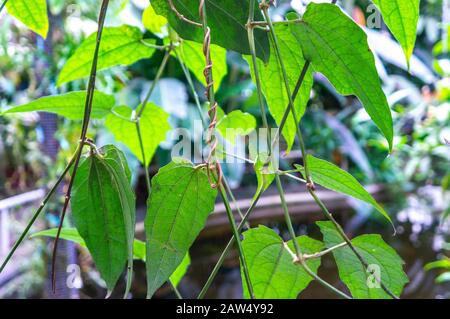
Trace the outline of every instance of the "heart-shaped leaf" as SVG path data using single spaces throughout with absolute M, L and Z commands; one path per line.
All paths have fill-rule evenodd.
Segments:
M 73 196 L 71 201 L 74 223 L 79 233 L 84 240 L 102 277 L 105 281 L 110 293 L 113 289 L 124 268 L 128 259 L 128 271 L 127 292 L 131 283 L 133 259 L 133 248 L 135 221 L 135 197 L 131 185 L 130 173 L 123 153 L 113 146 L 105 146 L 96 153 L 92 153 L 80 164 L 74 183 Z
M 212 188 L 204 169 L 200 167 L 194 167 L 191 163 L 181 159 L 177 159 L 159 170 L 158 174 L 152 179 L 152 188 L 148 202 L 148 210 L 145 222 L 147 257 L 147 297 L 151 298 L 154 293 L 170 276 L 182 262 L 190 247 L 204 226 L 208 216 L 213 210 L 218 190 Z
M 322 4 L 310 3 L 300 22 L 289 24 L 291 32 L 297 37 L 305 58 L 312 63 L 314 71 L 322 73 L 327 77 L 339 93 L 346 95 L 354 94 L 358 97 L 367 112 L 386 138 L 391 150 L 393 141 L 393 125 L 391 113 L 386 97 L 382 89 L 375 65 L 374 57 L 367 43 L 367 37 L 363 30 L 336 5 L 323 3 Z

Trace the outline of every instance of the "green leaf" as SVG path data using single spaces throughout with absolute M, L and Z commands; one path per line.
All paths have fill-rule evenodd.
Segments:
M 203 52 L 203 44 L 192 41 L 181 40 L 180 44 L 175 49 L 183 62 L 192 72 L 199 81 L 204 85 L 206 85 L 206 81 L 203 73 L 205 66 L 205 58 Z M 226 50 L 219 46 L 215 45 L 211 45 L 210 49 L 211 51 L 211 57 L 213 64 L 213 77 L 215 85 L 214 86 L 216 92 L 219 88 L 221 82 L 227 73 L 226 54 Z M 176 56 L 175 52 L 171 52 L 173 56 Z
M 136 27 L 124 25 L 119 27 L 105 27 L 103 31 L 98 57 L 97 70 L 101 70 L 118 65 L 130 65 L 141 59 L 150 58 L 156 50 L 144 44 L 141 31 Z M 91 70 L 93 59 L 93 53 L 95 49 L 97 33 L 95 32 L 88 37 L 78 48 L 65 64 L 58 77 L 57 86 L 61 85 L 68 82 L 89 76 Z
M 366 33 L 336 5 L 323 3 L 322 4 L 310 3 L 300 23 L 290 23 L 290 30 L 297 38 L 301 46 L 305 58 L 312 63 L 314 71 L 324 74 L 341 94 L 346 95 L 354 94 L 358 97 L 367 112 L 386 138 L 391 150 L 393 141 L 393 126 L 391 112 L 385 95 L 382 89 L 375 65 L 373 54 L 369 48 Z
M 441 283 L 450 282 L 450 272 L 446 272 L 440 275 L 436 278 L 436 283 L 440 283 L 441 285 Z
M 11 107 L 2 113 L 4 114 L 30 112 L 48 112 L 57 114 L 73 120 L 79 120 L 83 119 L 86 99 L 86 91 L 76 91 L 60 95 L 45 96 L 28 103 L 18 106 Z M 96 119 L 102 118 L 109 114 L 112 108 L 115 104 L 115 100 L 113 96 L 105 94 L 99 91 L 95 91 L 93 101 L 91 118 Z
M 216 127 L 222 136 L 227 139 L 230 143 L 235 144 L 237 136 L 245 136 L 249 134 L 256 129 L 256 120 L 252 114 L 245 113 L 240 110 L 235 110 L 230 113 L 225 115 L 222 110 L 220 110 Z
M 163 29 L 168 23 L 167 19 L 163 16 L 156 14 L 156 13 L 154 9 L 150 4 L 143 12 L 142 21 L 145 28 L 155 34 L 159 34 L 163 33 Z
M 320 159 L 308 154 L 307 157 L 307 162 L 313 182 L 333 191 L 348 195 L 365 202 L 372 206 L 393 224 L 391 219 L 387 213 L 352 175 L 330 162 Z M 305 176 L 305 172 L 303 167 L 299 165 L 295 165 L 298 171 Z
M 249 9 L 249 0 L 206 0 L 205 3 L 208 21 L 208 25 L 211 30 L 211 43 L 216 44 L 226 49 L 235 51 L 244 54 L 250 54 L 246 25 L 248 19 Z M 204 38 L 203 29 L 181 20 L 177 16 L 171 9 L 167 0 L 153 0 L 152 4 L 157 14 L 164 16 L 168 19 L 169 23 L 183 39 L 190 40 L 202 43 Z M 201 23 L 198 12 L 199 6 L 199 1 L 195 0 L 173 0 L 174 5 L 180 14 L 193 21 Z M 255 28 L 255 43 L 257 56 L 265 62 L 269 61 L 270 52 L 267 32 Z M 258 7 L 257 2 L 255 2 L 255 20 L 264 20 Z
M 194 241 L 205 225 L 207 217 L 213 211 L 217 193 L 216 189 L 211 188 L 208 178 L 203 168 L 195 167 L 189 162 L 178 158 L 159 170 L 158 174 L 152 179 L 152 188 L 148 203 L 148 210 L 145 222 L 147 253 L 147 295 L 150 299 L 154 293 L 170 276 L 180 264 Z
M 176 287 L 178 286 L 181 280 L 185 275 L 190 265 L 191 261 L 189 253 L 187 253 L 183 259 L 181 263 L 170 277 L 170 280 L 172 284 Z
M 384 21 L 394 36 L 402 46 L 409 67 L 409 61 L 414 49 L 416 39 L 417 27 L 419 16 L 420 4 L 420 0 L 398 0 L 394 1 L 390 0 L 372 0 L 374 4 L 378 7 L 383 16 Z
M 379 268 L 379 278 L 396 296 L 400 295 L 405 284 L 409 281 L 407 276 L 403 270 L 403 261 L 397 254 L 394 249 L 384 242 L 380 235 L 376 234 L 357 236 L 351 241 L 354 246 L 367 262 L 371 269 Z M 377 284 L 378 282 L 370 272 L 366 270 L 350 247 L 346 246 L 332 250 L 337 264 L 340 278 L 346 285 L 354 298 L 372 299 L 389 298 L 391 297 Z M 317 222 L 323 235 L 326 247 L 330 248 L 339 244 L 343 241 L 331 222 Z
M 424 269 L 428 271 L 432 269 L 442 268 L 445 269 L 449 269 L 450 271 L 450 258 L 446 257 L 444 257 L 444 259 L 428 263 L 425 265 Z
M 81 246 L 82 247 L 87 249 L 87 246 L 84 240 L 79 234 L 76 228 L 62 228 L 61 230 L 60 239 L 68 240 Z M 140 260 L 145 262 L 145 243 L 135 238 L 133 244 L 134 260 Z M 30 238 L 45 237 L 55 238 L 57 234 L 58 228 L 52 228 L 35 233 L 30 236 Z
M 89 155 L 79 167 L 75 180 L 72 201 L 72 212 L 75 226 L 85 242 L 102 277 L 106 282 L 108 291 L 112 291 L 123 270 L 125 264 L 128 259 L 129 278 L 130 284 L 132 268 L 135 219 L 135 197 L 131 185 L 129 170 L 123 154 L 113 146 L 106 146 L 99 150 L 99 154 L 94 153 Z
M 164 110 L 152 103 L 147 103 L 146 107 L 140 118 L 140 126 L 146 163 L 143 165 L 148 166 L 151 161 L 156 150 L 159 144 L 166 139 L 166 134 L 171 128 L 168 121 L 169 115 Z M 136 124 L 131 122 L 133 110 L 125 106 L 121 106 L 114 108 L 113 113 L 106 118 L 105 125 L 110 132 L 114 135 L 117 140 L 125 144 L 138 159 L 143 163 L 142 154 L 137 131 Z
M 275 173 L 271 161 L 268 165 L 264 165 L 268 156 L 265 154 L 259 154 L 255 161 L 254 168 L 256 174 L 257 180 L 257 191 L 253 199 L 255 201 L 257 192 L 262 192 L 266 191 L 273 181 L 275 177 Z
M 23 23 L 29 28 L 33 31 L 40 35 L 45 39 L 47 36 L 49 26 L 47 10 L 47 5 L 46 0 L 9 0 L 6 4 L 6 8 L 9 14 L 10 14 L 19 20 Z
M 287 95 L 282 72 L 273 46 L 271 46 L 271 59 L 267 65 L 258 60 L 257 66 L 260 74 L 261 85 L 270 113 L 279 127 L 289 103 L 289 99 Z M 284 62 L 291 92 L 293 91 L 306 61 L 305 60 L 302 53 L 298 48 L 299 44 L 296 38 L 287 25 L 276 25 L 275 28 L 279 44 L 281 56 Z M 309 99 L 313 82 L 312 71 L 310 67 L 303 80 L 301 88 L 294 102 L 294 108 L 299 122 L 305 112 L 307 103 Z M 282 134 L 287 143 L 287 152 L 291 151 L 296 135 L 296 128 L 299 123 L 295 123 L 292 113 L 290 113 L 283 129 Z M 255 82 L 255 76 L 252 60 L 250 56 L 246 56 L 245 58 L 250 66 L 251 74 Z
M 257 228 L 251 229 L 243 233 L 244 239 L 242 243 L 243 248 L 249 270 L 250 277 L 254 290 L 255 298 L 260 299 L 292 299 L 297 298 L 298 294 L 307 287 L 313 278 L 299 265 L 294 264 L 292 257 L 286 248 L 282 239 L 272 230 L 261 225 Z M 315 253 L 320 251 L 323 247 L 323 243 L 305 236 L 299 236 L 297 240 L 304 253 Z M 307 264 L 313 272 L 316 272 L 320 265 L 320 258 L 308 260 Z M 245 281 L 243 281 L 244 297 L 248 299 L 249 295 Z M 289 240 L 288 245 L 293 251 L 293 242 Z

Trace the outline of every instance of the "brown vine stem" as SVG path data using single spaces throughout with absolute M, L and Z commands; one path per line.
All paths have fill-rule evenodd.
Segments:
M 72 173 L 65 196 L 65 200 L 57 233 L 54 242 L 52 261 L 52 289 L 55 294 L 55 285 L 56 275 L 55 271 L 58 242 L 60 237 L 62 227 L 71 197 L 71 193 L 82 153 L 83 146 L 85 142 L 88 128 L 89 126 L 94 93 L 97 68 L 98 56 L 105 19 L 109 3 L 109 0 L 103 0 L 102 3 L 99 16 L 96 44 L 89 80 L 85 104 L 83 121 L 81 134 L 80 135 L 79 146 L 75 155 L 74 167 Z
M 202 24 L 204 35 L 203 51 L 205 58 L 205 65 L 204 74 L 206 82 L 206 96 L 209 100 L 210 108 L 209 112 L 210 120 L 208 142 L 210 149 L 210 153 L 206 162 L 208 175 L 210 174 L 211 164 L 215 167 L 214 172 L 215 184 L 211 184 L 212 187 L 218 187 L 226 209 L 230 225 L 232 229 L 239 255 L 240 262 L 242 266 L 243 271 L 246 282 L 251 298 L 254 299 L 254 292 L 241 242 L 240 236 L 224 186 L 223 187 L 222 172 L 220 162 L 218 162 L 215 154 L 215 150 L 218 142 L 214 135 L 217 118 L 217 103 L 215 100 L 213 72 L 212 71 L 213 65 L 210 54 L 211 32 L 207 22 L 207 14 L 205 0 L 199 0 L 199 15 L 202 20 Z
M 202 107 L 200 103 L 199 97 L 195 89 L 192 78 L 190 74 L 188 69 L 183 61 L 182 57 L 180 55 L 175 48 L 173 51 L 185 76 L 187 82 L 192 94 L 194 98 L 195 104 L 204 130 L 208 126 L 207 122 L 204 116 L 203 117 Z M 230 197 L 232 202 L 242 220 L 244 217 L 230 186 L 225 175 L 222 178 L 224 186 L 227 192 Z M 249 223 L 245 227 L 250 228 Z
M 334 225 L 340 235 L 352 250 L 360 261 L 363 266 L 367 269 L 368 265 L 364 258 L 353 245 L 338 222 L 334 218 L 320 199 L 315 192 L 315 188 L 308 166 L 306 158 L 307 154 L 303 137 L 299 125 L 297 125 L 296 130 L 305 169 L 305 176 L 307 183 L 307 188 L 310 194 L 326 216 Z M 283 74 L 284 83 L 289 100 L 289 105 L 287 109 L 290 109 L 296 123 L 298 123 L 294 109 L 294 105 L 283 60 L 281 54 L 276 34 L 270 17 L 268 11 L 268 4 L 261 6 L 266 21 L 270 31 L 272 41 L 276 50 L 277 57 Z M 382 281 L 377 279 L 382 289 L 390 296 L 395 299 L 398 299 Z M 304 69 L 307 67 L 307 63 L 305 63 Z M 333 0 L 332 3 L 337 2 Z M 262 0 L 264 4 L 265 0 Z

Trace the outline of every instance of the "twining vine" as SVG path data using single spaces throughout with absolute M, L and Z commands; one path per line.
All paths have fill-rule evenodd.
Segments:
M 131 113 L 130 117 L 124 116 L 111 105 L 110 114 L 132 125 L 137 137 L 139 155 L 144 167 L 146 185 L 149 195 L 145 225 L 146 237 L 146 256 L 136 256 L 133 244 L 145 245 L 134 240 L 135 210 L 130 208 L 135 199 L 129 181 L 129 169 L 123 154 L 114 147 L 98 148 L 87 135 L 94 106 L 96 77 L 103 32 L 113 32 L 104 28 L 109 1 L 103 0 L 101 5 L 93 55 L 85 98 L 80 137 L 74 154 L 59 178 L 50 190 L 0 267 L 2 272 L 59 186 L 70 174 L 59 225 L 53 234 L 54 240 L 52 263 L 52 285 L 55 290 L 55 264 L 59 240 L 64 232 L 63 224 L 70 202 L 74 214 L 76 227 L 90 250 L 99 269 L 104 265 L 111 265 L 114 261 L 100 259 L 97 250 L 114 251 L 120 249 L 113 244 L 124 244 L 117 271 L 106 274 L 109 294 L 115 285 L 125 264 L 127 271 L 127 280 L 124 298 L 128 296 L 132 284 L 133 259 L 142 259 L 147 263 L 148 299 L 165 282 L 169 282 L 178 298 L 182 297 L 171 274 L 177 271 L 214 206 L 215 196 L 220 193 L 233 234 L 197 297 L 204 298 L 217 275 L 227 255 L 235 245 L 238 252 L 245 295 L 253 299 L 266 294 L 267 286 L 262 295 L 255 287 L 253 279 L 266 275 L 251 265 L 255 261 L 253 251 L 246 251 L 246 243 L 254 232 L 264 232 L 275 241 L 271 244 L 279 250 L 271 277 L 276 277 L 277 265 L 288 257 L 290 271 L 296 272 L 298 267 L 307 274 L 306 285 L 313 279 L 341 298 L 359 297 L 358 293 L 350 288 L 351 296 L 330 284 L 317 274 L 318 263 L 325 254 L 334 254 L 343 282 L 354 284 L 354 278 L 348 275 L 350 267 L 339 254 L 348 249 L 356 257 L 364 272 L 368 270 L 372 259 L 384 258 L 383 271 L 395 271 L 395 282 L 385 274 L 373 277 L 387 296 L 397 299 L 407 279 L 401 267 L 401 259 L 379 237 L 368 235 L 350 239 L 316 193 L 316 184 L 341 192 L 367 202 L 389 219 L 385 212 L 351 175 L 330 163 L 315 158 L 307 153 L 300 125 L 301 118 L 296 111 L 295 103 L 315 62 L 307 48 L 308 43 L 300 42 L 303 60 L 295 86 L 291 90 L 287 65 L 275 23 L 286 26 L 307 24 L 301 17 L 273 23 L 268 10 L 275 2 L 268 0 L 248 0 L 248 16 L 239 16 L 247 33 L 246 40 L 248 48 L 238 48 L 248 57 L 256 90 L 263 127 L 270 133 L 266 108 L 267 97 L 277 93 L 264 89 L 278 79 L 262 79 L 268 60 L 263 67 L 259 60 L 268 59 L 266 53 L 261 54 L 261 36 L 270 46 L 270 63 L 275 62 L 282 81 L 281 86 L 287 101 L 274 136 L 267 135 L 268 156 L 264 161 L 244 159 L 254 165 L 258 180 L 258 187 L 246 213 L 242 212 L 223 172 L 218 154 L 220 140 L 216 137 L 220 123 L 219 106 L 216 100 L 212 44 L 224 44 L 216 39 L 207 15 L 220 9 L 230 15 L 221 5 L 230 10 L 234 0 L 228 0 L 218 4 L 215 0 L 199 0 L 196 15 L 173 0 L 155 0 L 155 8 L 168 19 L 170 41 L 162 46 L 139 40 L 141 44 L 149 49 L 165 51 L 162 61 L 144 99 Z M 173 160 L 151 180 L 148 167 L 152 157 L 147 154 L 143 130 L 144 113 L 171 56 L 176 58 L 186 79 L 207 136 L 208 155 L 202 164 L 195 166 L 190 162 Z M 338 240 L 322 249 L 312 251 L 308 245 L 324 245 L 307 237 L 296 237 L 280 176 L 286 176 L 306 185 L 306 189 L 330 223 L 318 223 L 324 236 L 324 243 L 336 235 Z M 101 173 L 109 176 L 103 182 L 118 199 L 115 206 L 105 206 L 104 214 L 124 212 L 121 222 L 125 228 L 113 235 L 122 238 L 120 243 L 101 242 L 86 229 L 94 225 L 86 225 L 79 204 L 92 208 L 91 214 L 99 213 L 93 208 L 97 203 L 79 197 L 74 204 L 73 191 L 80 197 L 80 185 L 103 187 L 102 183 L 96 184 L 101 177 L 99 171 L 91 171 L 96 166 L 107 168 Z M 251 228 L 248 221 L 264 192 L 274 179 L 290 238 L 288 243 L 263 228 Z M 177 48 L 185 40 L 175 32 L 185 32 L 176 26 L 180 22 L 193 29 L 189 38 L 200 44 L 204 60 L 203 74 L 208 111 L 205 115 L 191 75 L 191 67 L 179 53 Z M 270 170 L 271 166 L 276 167 L 274 149 L 277 142 L 282 136 L 290 115 L 295 123 L 295 135 L 299 144 L 303 164 L 292 171 Z M 379 103 L 374 105 L 362 103 L 370 115 L 382 113 L 372 118 L 392 147 L 392 139 L 388 128 L 392 121 L 386 100 L 376 79 L 375 83 L 380 93 L 376 98 Z M 311 4 L 306 10 L 316 13 L 325 10 L 339 15 L 340 23 L 355 27 L 337 8 L 336 0 L 332 0 L 330 4 Z M 6 0 L 0 5 L 0 12 L 5 5 L 11 15 L 17 16 L 17 8 L 23 5 L 23 0 L 10 0 L 9 6 Z M 30 105 L 8 109 L 6 113 L 29 111 Z M 179 219 L 189 221 L 196 229 L 185 229 Z M 163 200 L 173 195 L 175 188 L 181 192 L 172 202 Z M 329 171 L 343 180 L 333 180 L 320 169 Z M 373 244 L 381 250 L 373 249 L 373 256 L 363 250 Z M 372 56 L 366 71 L 371 77 L 373 73 Z M 184 205 L 196 211 L 193 216 L 183 210 Z M 231 201 L 240 218 L 240 223 L 236 223 Z M 368 93 L 363 90 L 352 92 L 360 98 Z M 338 50 L 328 43 L 327 49 L 338 55 Z M 84 145 L 90 148 L 89 154 L 83 155 Z M 395 27 L 387 20 L 388 25 L 396 36 Z M 402 45 L 412 39 L 398 39 Z M 352 61 L 342 61 L 348 69 Z M 272 279 L 263 278 L 269 287 Z M 329 39 L 319 34 L 323 43 Z M 352 48 L 357 58 L 359 48 Z M 40 27 L 29 24 L 32 31 Z M 93 196 L 89 187 L 86 197 Z M 91 175 L 98 177 L 97 181 L 91 181 Z M 106 238 L 114 234 L 100 234 Z M 195 36 L 200 29 L 202 37 Z M 412 14 L 409 9 L 402 14 Z M 169 225 L 169 233 L 163 230 Z M 324 67 L 318 61 L 318 68 Z M 268 247 L 258 247 L 262 251 Z M 228 38 L 235 41 L 229 33 Z M 117 174 L 117 169 L 124 171 Z

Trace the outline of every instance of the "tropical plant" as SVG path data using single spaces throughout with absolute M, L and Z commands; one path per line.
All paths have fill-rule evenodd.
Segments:
M 386 141 L 388 153 L 395 148 L 392 116 L 364 30 L 335 3 L 310 3 L 302 16 L 289 11 L 281 21 L 272 21 L 269 11 L 276 1 L 260 0 L 153 0 L 143 15 L 143 26 L 158 38 L 147 38 L 139 28 L 129 25 L 113 27 L 104 26 L 110 0 L 102 0 L 97 31 L 86 38 L 67 61 L 58 76 L 57 87 L 87 78 L 87 89 L 42 97 L 28 103 L 7 108 L 2 115 L 35 111 L 50 112 L 74 121 L 82 121 L 78 144 L 66 167 L 47 195 L 0 268 L 1 272 L 60 186 L 69 175 L 59 228 L 36 234 L 54 237 L 53 264 L 54 268 L 59 238 L 68 239 L 88 248 L 110 294 L 126 268 L 127 285 L 123 296 L 128 297 L 133 277 L 133 259 L 145 260 L 147 269 L 147 297 L 151 298 L 164 283 L 170 282 L 179 297 L 177 284 L 189 264 L 189 249 L 205 225 L 219 194 L 224 204 L 233 234 L 198 297 L 203 299 L 231 248 L 235 246 L 238 252 L 245 298 L 295 298 L 314 280 L 341 298 L 399 298 L 408 279 L 403 270 L 403 260 L 378 234 L 369 234 L 350 239 L 317 194 L 316 185 L 353 197 L 370 205 L 392 224 L 390 216 L 353 176 L 334 164 L 307 153 L 300 123 L 310 97 L 314 73 L 322 73 L 340 94 L 356 96 Z M 247 160 L 254 164 L 258 185 L 250 207 L 237 224 L 229 198 L 235 198 L 221 169 L 225 143 L 233 143 L 239 135 L 246 135 L 256 129 L 256 121 L 250 114 L 237 110 L 226 114 L 218 105 L 216 95 L 220 83 L 227 72 L 226 51 L 238 52 L 249 64 L 262 119 L 262 128 L 270 128 L 266 106 L 277 126 L 273 135 L 268 137 L 266 150 Z M 169 114 L 149 100 L 171 57 L 177 60 L 190 87 L 207 136 L 207 155 L 202 163 L 196 165 L 187 159 L 174 158 L 151 179 L 148 168 L 157 148 L 170 129 Z M 130 65 L 139 60 L 151 58 L 157 52 L 163 52 L 163 57 L 151 86 L 137 107 L 120 105 L 113 95 L 96 90 L 97 73 L 121 65 Z M 104 126 L 137 157 L 145 169 L 146 186 L 149 192 L 145 222 L 146 243 L 135 240 L 136 205 L 129 166 L 123 153 L 114 145 L 97 146 L 89 133 L 91 120 L 104 120 Z M 296 235 L 286 201 L 282 177 L 291 178 L 303 184 L 327 219 L 317 223 L 323 235 L 323 241 Z M 375 4 L 383 16 L 386 24 L 402 47 L 408 66 L 414 48 L 420 0 L 375 0 Z M 273 230 L 262 225 L 250 229 L 247 222 L 263 193 L 275 181 L 290 238 L 287 242 Z M 47 4 L 45 0 L 4 0 L 1 6 L 44 39 L 48 32 Z M 287 172 L 277 168 L 275 144 L 282 136 L 288 153 L 298 143 L 303 161 Z M 350 295 L 331 285 L 316 273 L 325 254 L 333 254 L 341 280 L 348 288 Z M 205 87 L 207 114 L 197 93 L 193 76 Z M 76 229 L 62 227 L 70 204 Z M 241 128 L 240 134 L 226 135 L 227 129 Z

